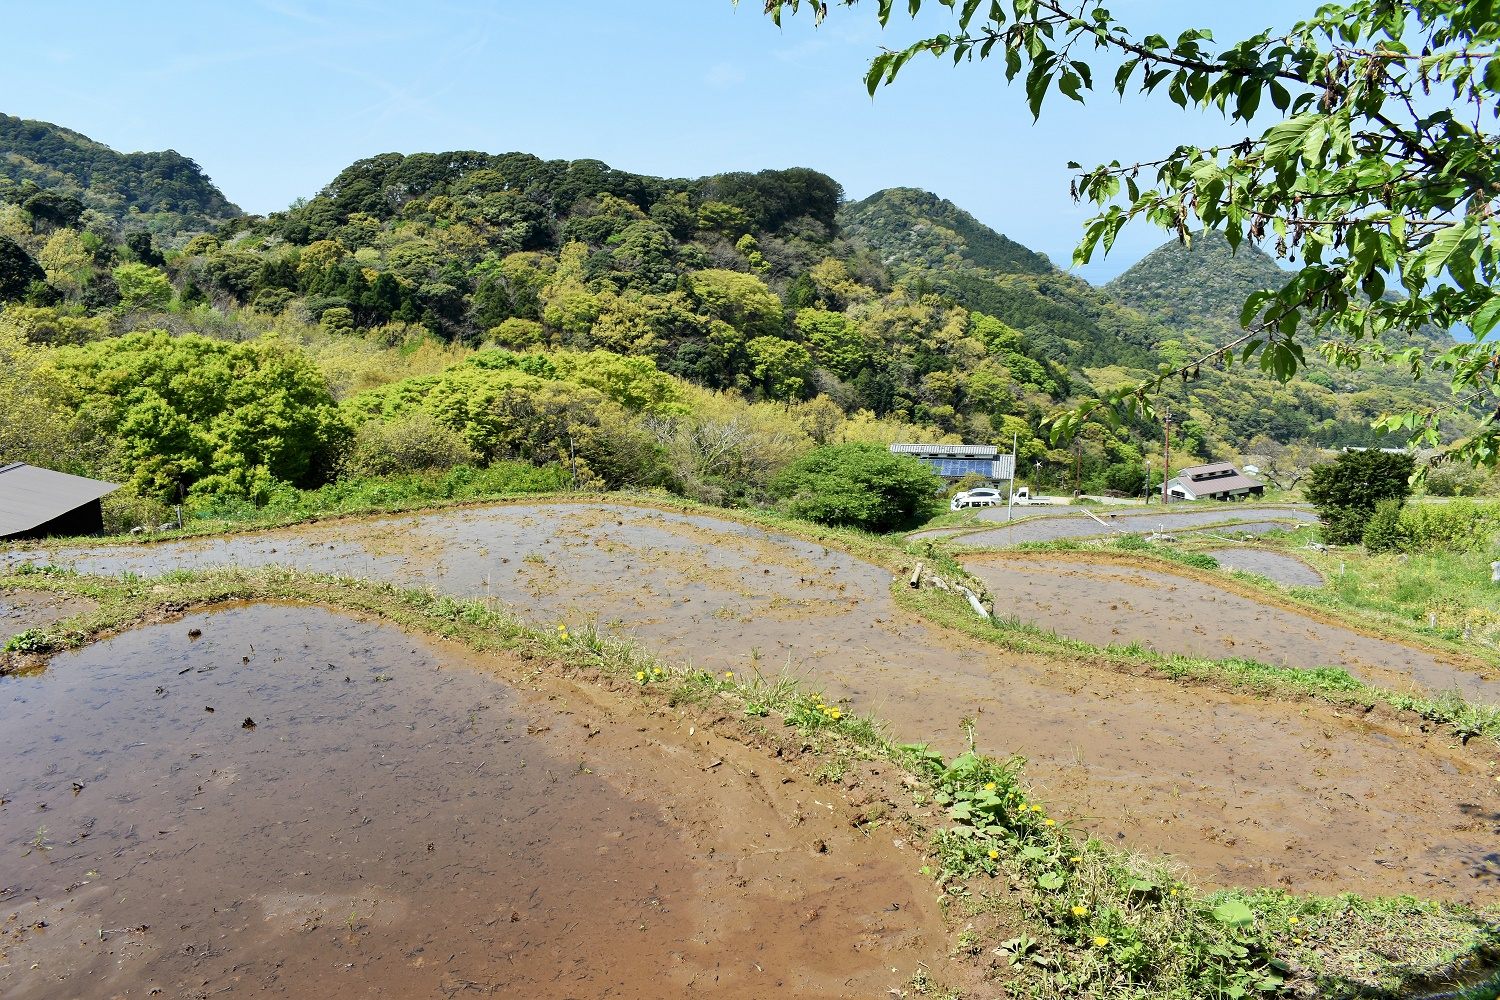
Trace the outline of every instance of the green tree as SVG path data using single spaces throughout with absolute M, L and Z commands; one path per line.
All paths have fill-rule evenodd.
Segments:
M 142 494 L 173 500 L 186 491 L 195 496 L 225 495 L 262 501 L 277 481 L 303 486 L 317 485 L 329 477 L 348 434 L 322 375 L 301 351 L 274 338 L 231 344 L 192 334 L 174 337 L 160 330 L 58 349 L 53 357 L 60 386 L 58 401 L 73 410 L 79 435 L 114 439 L 118 444 L 104 471 L 133 486 Z
M 170 303 L 173 293 L 172 284 L 162 272 L 145 264 L 131 262 L 122 264 L 114 269 L 113 276 L 123 304 L 130 308 L 162 309 Z
M 852 527 L 875 532 L 886 532 L 912 526 L 935 514 L 942 482 L 926 465 L 908 456 L 891 454 L 886 448 L 873 444 L 839 444 L 818 448 L 795 461 L 772 480 L 771 490 L 788 514 L 830 525 Z
M 751 372 L 768 398 L 785 401 L 803 399 L 807 380 L 812 370 L 812 357 L 804 346 L 775 337 L 758 337 L 749 341 L 745 348 L 751 362 Z
M 1188 28 L 1175 36 L 1133 33 L 1098 0 L 1013 0 L 1009 3 L 939 0 L 953 22 L 940 33 L 875 55 L 865 81 L 872 94 L 921 53 L 953 60 L 1002 60 L 1006 79 L 1023 81 L 1027 107 L 1037 117 L 1052 93 L 1084 104 L 1095 89 L 1096 72 L 1083 53 L 1094 51 L 1115 68 L 1106 85 L 1122 96 L 1140 89 L 1184 108 L 1216 109 L 1250 131 L 1243 141 L 1205 148 L 1184 142 L 1149 163 L 1110 163 L 1080 172 L 1074 195 L 1099 207 L 1074 254 L 1076 264 L 1109 250 L 1124 224 L 1142 218 L 1187 240 L 1198 227 L 1222 231 L 1232 245 L 1263 241 L 1300 266 L 1281 290 L 1252 293 L 1241 311 L 1242 335 L 1142 385 L 1125 386 L 1052 421 L 1054 439 L 1069 437 L 1094 413 L 1113 419 L 1146 409 L 1147 395 L 1177 376 L 1232 353 L 1285 381 L 1305 363 L 1304 346 L 1311 339 L 1332 362 L 1352 368 L 1371 356 L 1444 373 L 1455 387 L 1455 401 L 1385 415 L 1380 423 L 1430 445 L 1440 444 L 1439 420 L 1473 408 L 1485 415 L 1477 431 L 1452 449 L 1470 461 L 1500 463 L 1500 374 L 1485 338 L 1500 324 L 1500 242 L 1493 217 L 1500 204 L 1500 140 L 1493 125 L 1500 107 L 1500 22 L 1491 3 L 1476 0 L 1367 0 L 1323 5 L 1307 20 L 1220 46 L 1208 30 Z M 1391 335 L 1413 333 L 1426 327 L 1471 329 L 1476 341 L 1390 349 Z M 776 20 L 805 6 L 820 20 L 835 6 L 823 0 L 766 0 L 765 9 Z M 877 18 L 884 27 L 898 8 L 916 18 L 925 4 L 878 1 Z
M 23 299 L 35 283 L 46 281 L 46 275 L 42 267 L 16 242 L 0 234 L 0 302 Z
M 1334 544 L 1352 544 L 1360 541 L 1367 524 L 1381 502 L 1389 500 L 1404 501 L 1412 493 L 1411 478 L 1416 463 L 1412 455 L 1369 449 L 1344 452 L 1334 462 L 1314 467 L 1309 471 L 1305 488 L 1306 497 L 1318 510 L 1325 540 Z

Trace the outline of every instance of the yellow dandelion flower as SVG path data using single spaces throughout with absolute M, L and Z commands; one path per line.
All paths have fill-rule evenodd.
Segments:
M 831 718 L 835 720 L 841 719 L 842 715 L 841 710 L 835 709 L 829 713 Z
M 983 787 L 985 791 L 992 792 L 996 790 L 997 786 L 996 782 L 991 781 L 986 783 Z
M 1292 916 L 1288 918 L 1288 922 L 1290 925 L 1294 925 L 1300 922 L 1300 918 L 1296 916 Z
M 1088 907 L 1081 905 L 1075 905 L 1071 910 L 1073 916 L 1078 917 L 1083 917 L 1088 915 L 1089 911 Z
M 1056 820 L 1048 817 L 1045 821 L 1045 825 L 1051 827 L 1056 825 Z
M 639 681 L 645 681 L 647 674 L 643 671 L 638 671 L 636 674 L 636 679 Z
M 1069 859 L 1071 864 L 1077 864 L 1081 862 L 1081 858 L 1078 856 L 1073 856 Z
M 1179 895 L 1179 890 L 1176 888 L 1172 888 L 1169 894 L 1174 897 Z
M 723 676 L 727 681 L 733 678 L 733 671 L 726 671 Z
M 988 855 L 991 860 L 995 860 L 999 858 L 999 850 L 992 848 L 988 853 Z
M 1041 805 L 1032 805 L 1030 808 L 1032 812 L 1039 813 L 1043 811 Z
M 1110 939 L 1108 937 L 1100 936 L 1096 936 L 1093 940 L 1094 945 L 1097 947 L 1102 948 L 1106 946 L 1110 943 Z
M 1304 939 L 1301 937 L 1294 937 L 1293 939 L 1294 943 L 1300 945 L 1304 943 Z

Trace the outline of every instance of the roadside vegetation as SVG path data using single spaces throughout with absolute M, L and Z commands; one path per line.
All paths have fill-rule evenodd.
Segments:
M 1493 914 L 1406 898 L 1302 897 L 1271 890 L 1202 890 L 1162 865 L 1098 841 L 1081 839 L 1029 789 L 1021 762 L 988 758 L 975 747 L 949 760 L 921 746 L 893 745 L 876 721 L 856 715 L 787 679 L 745 671 L 714 673 L 659 662 L 635 647 L 578 622 L 531 627 L 478 601 L 464 601 L 382 583 L 281 569 L 174 572 L 152 580 L 83 577 L 54 568 L 0 577 L 0 587 L 25 588 L 92 598 L 97 611 L 11 639 L 5 662 L 20 667 L 26 656 L 76 647 L 105 634 L 231 600 L 299 600 L 372 615 L 485 650 L 510 650 L 544 670 L 578 672 L 629 689 L 660 709 L 721 716 L 731 704 L 753 732 L 794 733 L 809 773 L 833 775 L 854 759 L 877 757 L 897 762 L 910 772 L 911 802 L 897 803 L 892 821 L 925 844 L 928 868 L 956 919 L 997 914 L 997 925 L 1019 929 L 1000 940 L 969 938 L 974 954 L 998 957 L 997 974 L 1018 994 L 1042 997 L 1087 996 L 1213 998 L 1291 991 L 1303 996 L 1352 997 L 1381 992 L 1409 997 L 1481 970 L 1500 943 Z

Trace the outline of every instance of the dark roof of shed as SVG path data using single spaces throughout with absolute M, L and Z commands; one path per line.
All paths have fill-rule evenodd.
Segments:
M 27 531 L 118 489 L 117 485 L 18 463 L 0 465 L 0 538 Z

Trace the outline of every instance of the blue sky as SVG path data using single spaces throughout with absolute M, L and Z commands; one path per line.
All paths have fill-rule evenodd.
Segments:
M 761 12 L 761 0 L 661 0 L 649 5 L 602 0 L 391 3 L 266 1 L 227 4 L 82 2 L 69 5 L 9 5 L 5 18 L 14 43 L 0 63 L 0 112 L 63 124 L 123 151 L 173 148 L 199 162 L 230 198 L 251 212 L 270 212 L 313 193 L 353 160 L 385 151 L 522 150 L 546 157 L 602 159 L 621 169 L 674 176 L 801 165 L 828 172 L 856 199 L 888 186 L 919 186 L 947 197 L 1004 233 L 1066 265 L 1087 209 L 1070 202 L 1066 163 L 1151 158 L 1181 142 L 1210 143 L 1240 136 L 1216 115 L 1184 114 L 1162 100 L 1098 98 L 1086 109 L 1056 98 L 1033 127 L 1019 87 L 1006 88 L 999 65 L 920 61 L 872 101 L 863 89 L 863 69 L 881 44 L 895 45 L 943 23 L 935 0 L 917 27 L 904 20 L 882 35 L 874 19 L 874 0 L 835 13 L 817 30 L 805 14 L 777 29 Z M 1223 41 L 1269 26 L 1284 27 L 1311 10 L 1313 3 L 1206 4 L 1167 0 L 1116 0 L 1111 9 L 1142 33 L 1208 25 Z M 1111 257 L 1081 272 L 1093 281 L 1105 280 L 1163 241 L 1164 233 L 1142 227 L 1122 236 Z

